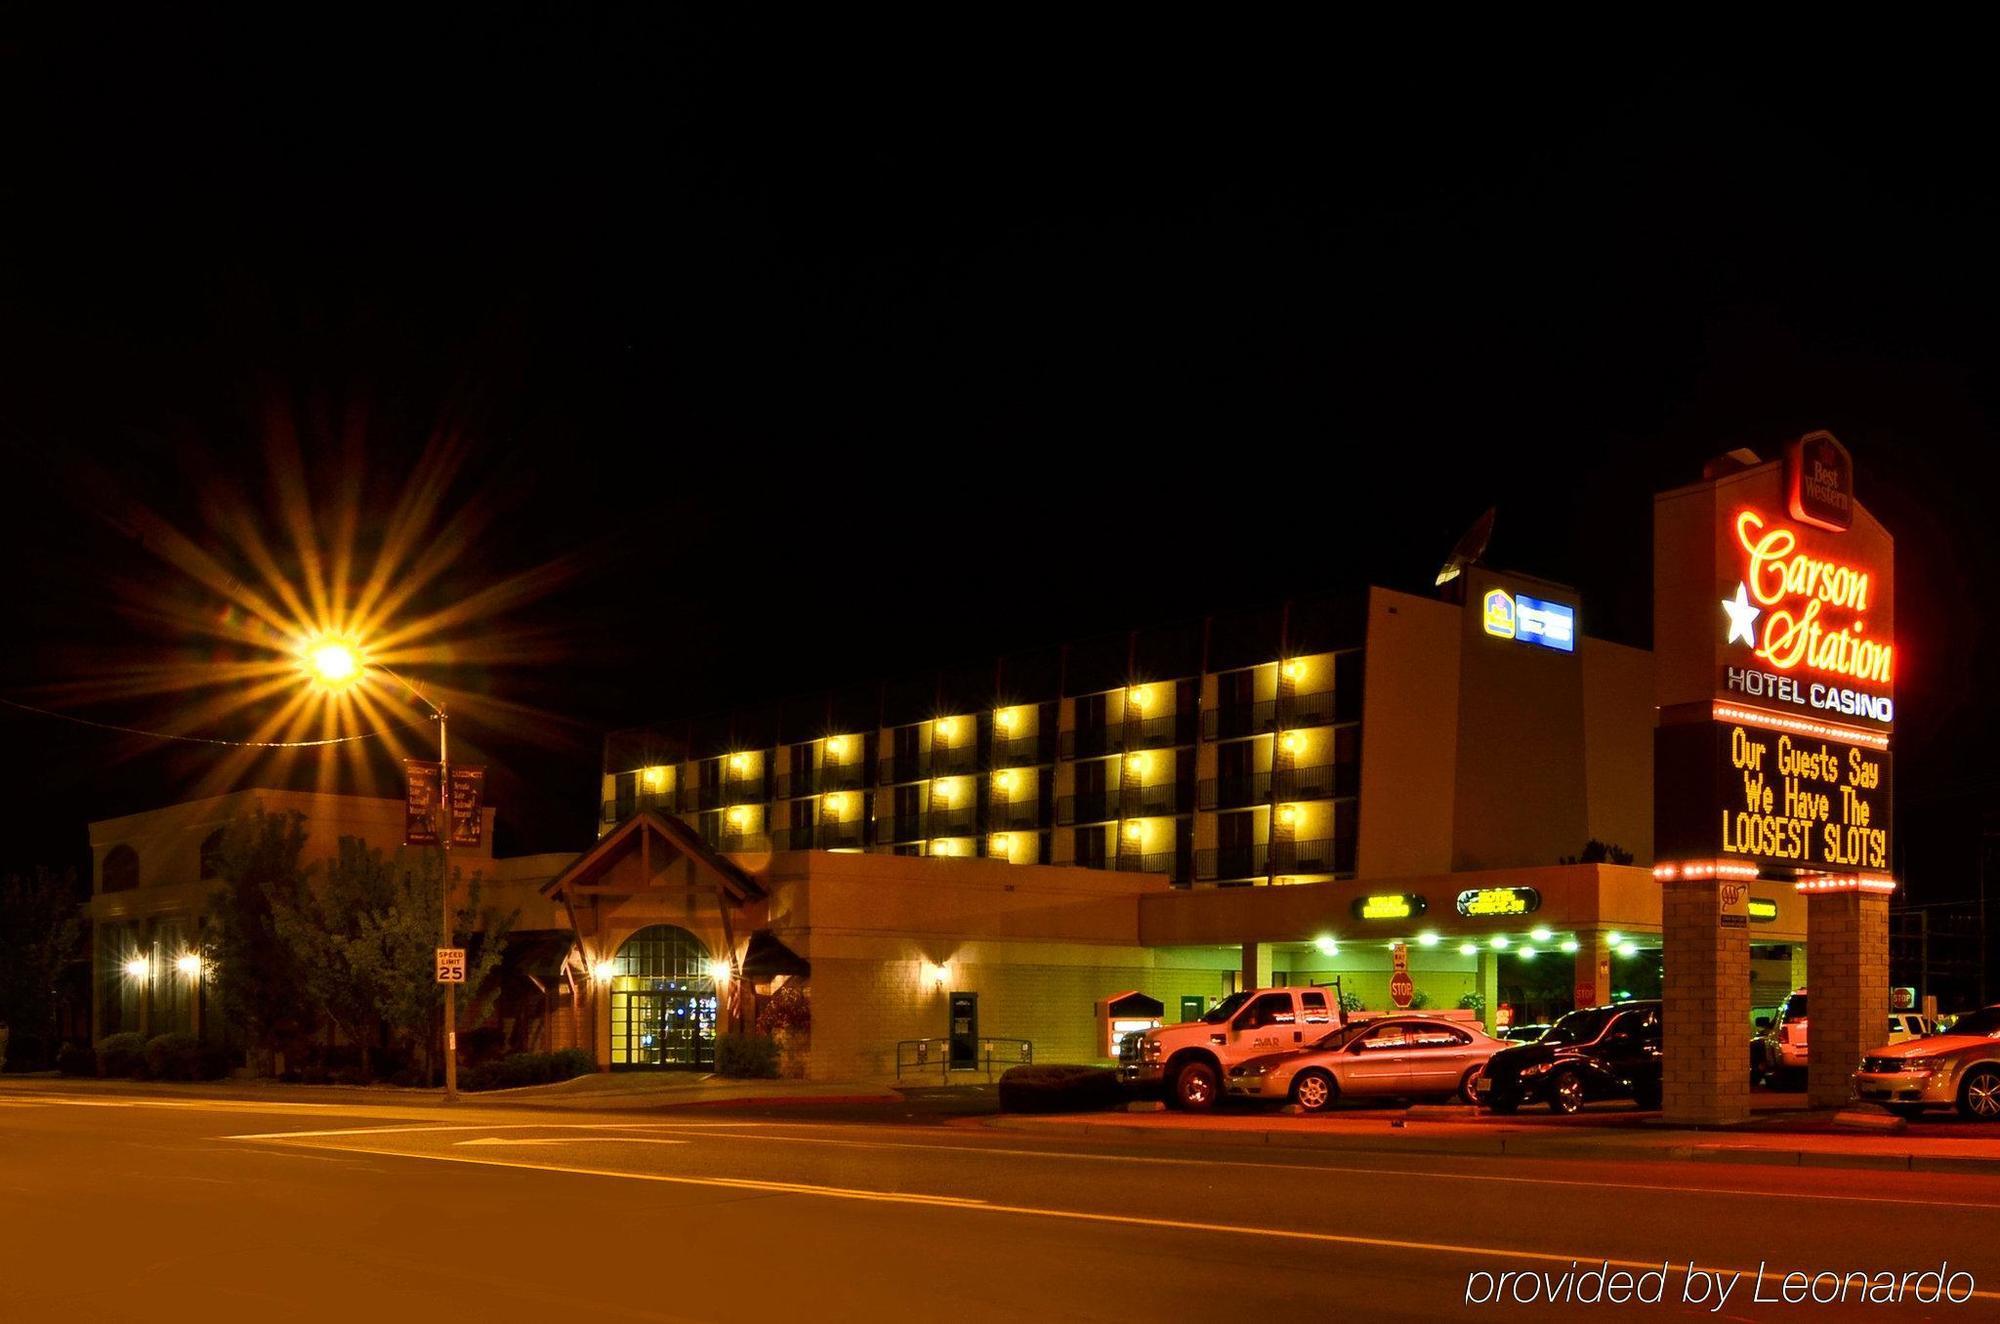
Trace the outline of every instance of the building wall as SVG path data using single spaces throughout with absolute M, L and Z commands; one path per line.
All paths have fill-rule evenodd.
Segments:
M 1647 651 L 1586 637 L 1581 642 L 1584 719 L 1583 755 L 1585 763 L 1588 836 L 1632 851 L 1635 865 L 1650 866 L 1653 862 L 1653 739 L 1654 715 L 1649 696 L 1654 692 L 1653 655 Z
M 1460 611 L 1453 604 L 1377 588 L 1370 592 L 1366 659 L 1358 874 L 1367 878 L 1439 873 L 1451 868 L 1459 695 Z

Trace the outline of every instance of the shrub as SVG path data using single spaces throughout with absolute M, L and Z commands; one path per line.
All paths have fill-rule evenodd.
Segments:
M 227 1077 L 236 1065 L 236 1055 L 231 1049 L 218 1045 L 209 1044 L 199 1046 L 196 1055 L 196 1080 L 215 1080 Z
M 97 1075 L 97 1055 L 88 1045 L 74 1042 L 65 1042 L 58 1051 L 55 1067 L 62 1075 L 84 1077 Z
M 146 1069 L 146 1040 L 137 1032 L 124 1032 L 107 1036 L 97 1044 L 97 1070 L 99 1075 L 108 1078 L 139 1078 Z
M 190 1081 L 198 1078 L 199 1068 L 200 1043 L 193 1035 L 171 1032 L 156 1036 L 146 1043 L 144 1052 L 147 1074 L 156 1080 Z
M 1081 1065 L 1035 1064 L 1011 1068 L 1001 1076 L 998 1089 L 999 1102 L 1003 1111 L 1049 1113 L 1099 1110 L 1116 1106 L 1124 1101 L 1125 1094 L 1113 1069 Z
M 805 985 L 793 979 L 779 988 L 760 1010 L 757 1017 L 757 1030 L 763 1033 L 774 1035 L 785 1033 L 802 1035 L 809 1032 L 811 1027 L 811 1008 L 809 996 Z
M 742 1078 L 777 1078 L 779 1051 L 776 1041 L 771 1036 L 759 1034 L 721 1034 L 716 1039 L 716 1071 L 719 1075 Z
M 460 1075 L 460 1090 L 471 1092 L 516 1088 L 565 1080 L 595 1070 L 595 1064 L 589 1053 L 577 1048 L 551 1053 L 520 1053 L 475 1065 Z
M 0 1029 L 0 1040 L 4 1040 L 4 1062 L 0 1062 L 0 1070 L 9 1073 L 22 1073 L 44 1070 L 50 1065 L 51 1045 L 45 1037 L 16 1028 L 10 1034 Z

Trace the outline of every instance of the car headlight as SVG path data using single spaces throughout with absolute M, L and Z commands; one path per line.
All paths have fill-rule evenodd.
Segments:
M 1142 1055 L 1148 1060 L 1156 1060 L 1163 1054 L 1163 1044 L 1158 1040 L 1146 1040 L 1142 1047 Z
M 1909 1074 L 1928 1075 L 1947 1066 L 1948 1059 L 1945 1054 L 1909 1056 L 1902 1059 L 1901 1069 Z
M 1548 1073 L 1554 1066 L 1554 1062 L 1544 1062 L 1531 1065 L 1524 1068 L 1518 1073 L 1522 1078 L 1535 1077 Z
M 1260 1077 L 1272 1070 L 1271 1064 L 1261 1063 L 1253 1063 L 1235 1067 L 1231 1072 L 1231 1076 L 1253 1076 Z

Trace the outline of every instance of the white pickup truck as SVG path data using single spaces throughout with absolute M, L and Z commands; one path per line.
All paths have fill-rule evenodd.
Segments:
M 1212 1108 L 1222 1095 L 1228 1067 L 1246 1059 L 1307 1046 L 1341 1022 L 1332 989 L 1312 987 L 1253 990 L 1230 995 L 1197 1020 L 1128 1035 L 1120 1046 L 1121 1078 L 1129 1085 L 1144 1088 L 1164 1087 L 1170 1105 L 1198 1112 Z

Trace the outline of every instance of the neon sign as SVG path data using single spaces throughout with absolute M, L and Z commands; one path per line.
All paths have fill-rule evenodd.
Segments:
M 1470 917 L 1499 916 L 1514 916 L 1529 913 L 1539 908 L 1540 898 L 1537 890 L 1529 887 L 1502 887 L 1461 891 L 1456 898 L 1456 909 L 1460 915 Z
M 1889 685 L 1893 674 L 1893 644 L 1864 637 L 1873 584 L 1871 571 L 1805 554 L 1795 529 L 1768 522 L 1761 513 L 1746 508 L 1735 517 L 1736 538 L 1746 557 L 1745 575 L 1734 596 L 1721 602 L 1728 623 L 1725 644 L 1745 642 L 1766 665 L 1782 673 L 1803 667 L 1869 684 Z
M 1352 904 L 1352 911 L 1359 920 L 1408 919 L 1423 914 L 1428 906 L 1423 896 L 1408 894 L 1377 894 L 1356 899 Z
M 1504 590 L 1496 588 L 1487 592 L 1484 599 L 1484 617 L 1483 626 L 1486 633 L 1500 638 L 1513 639 L 1516 633 L 1514 603 L 1512 597 Z

